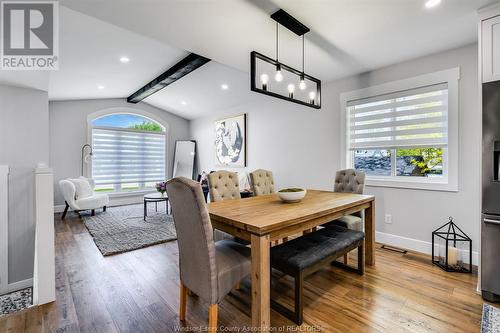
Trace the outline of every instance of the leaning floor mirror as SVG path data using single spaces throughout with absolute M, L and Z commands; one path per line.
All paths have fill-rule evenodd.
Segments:
M 185 177 L 193 180 L 194 175 L 194 171 L 196 150 L 196 141 L 192 140 L 180 140 L 176 141 L 174 157 L 173 173 L 173 177 Z

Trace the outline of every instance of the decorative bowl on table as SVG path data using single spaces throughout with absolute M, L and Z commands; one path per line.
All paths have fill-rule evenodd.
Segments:
M 284 188 L 286 189 L 279 190 L 278 193 L 279 198 L 284 202 L 289 203 L 298 202 L 302 200 L 305 196 L 307 192 L 305 189 L 299 188 Z

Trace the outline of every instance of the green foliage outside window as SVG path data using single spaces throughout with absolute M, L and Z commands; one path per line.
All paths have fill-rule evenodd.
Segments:
M 413 148 L 411 149 L 397 149 L 396 156 L 399 157 L 413 157 L 411 163 L 416 166 L 417 170 L 415 170 L 421 174 L 434 173 L 442 174 L 442 170 L 436 171 L 434 167 L 442 165 L 443 161 L 443 148 Z
M 135 124 L 128 127 L 134 129 L 139 130 L 153 132 L 163 132 L 163 131 L 162 127 L 158 124 L 153 122 L 144 120 L 141 124 Z

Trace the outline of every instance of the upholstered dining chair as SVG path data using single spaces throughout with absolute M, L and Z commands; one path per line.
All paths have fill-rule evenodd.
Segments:
M 250 173 L 250 177 L 252 189 L 254 196 L 258 196 L 269 195 L 275 193 L 274 182 L 272 171 L 262 169 L 258 169 Z M 288 237 L 282 238 L 282 242 L 286 242 L 288 239 Z M 278 246 L 279 240 L 277 240 L 273 243 Z
M 334 183 L 334 191 L 338 192 L 359 194 L 363 194 L 365 185 L 365 173 L 354 169 L 337 170 Z M 351 230 L 362 231 L 363 227 L 363 217 L 361 212 L 358 212 L 351 215 L 344 216 L 336 220 L 323 225 L 325 227 L 332 225 L 342 226 Z M 344 263 L 348 264 L 348 253 L 344 257 Z
M 217 332 L 217 319 L 218 303 L 243 279 L 250 274 L 251 265 L 250 254 L 250 249 L 238 243 L 228 240 L 214 242 L 213 235 L 213 230 L 203 192 L 200 184 L 184 177 L 168 180 L 166 188 L 172 209 L 174 222 L 177 233 L 179 254 L 180 288 L 180 302 L 179 317 L 183 322 L 186 317 L 186 301 L 188 289 L 210 304 L 209 311 L 208 332 Z
M 252 185 L 252 189 L 255 196 L 269 195 L 275 192 L 274 185 L 274 181 L 272 172 L 267 170 L 262 169 L 258 169 L 250 173 L 250 177 Z
M 219 171 L 208 174 L 208 178 L 210 201 L 215 202 L 224 200 L 237 199 L 241 199 L 241 195 L 240 191 L 238 175 L 236 173 L 227 171 Z M 234 239 L 234 237 L 222 231 L 215 229 L 214 234 L 215 240 L 230 239 Z
M 222 170 L 208 174 L 209 191 L 210 195 L 210 199 L 212 202 L 225 200 L 232 199 L 241 199 L 238 176 L 236 173 Z

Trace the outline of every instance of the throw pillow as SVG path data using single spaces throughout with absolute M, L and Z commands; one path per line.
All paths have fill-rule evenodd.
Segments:
M 70 180 L 74 185 L 76 190 L 75 194 L 75 198 L 76 200 L 84 198 L 90 197 L 93 195 L 93 191 L 89 183 L 86 179 L 80 178 L 76 178 L 78 179 L 70 179 Z

